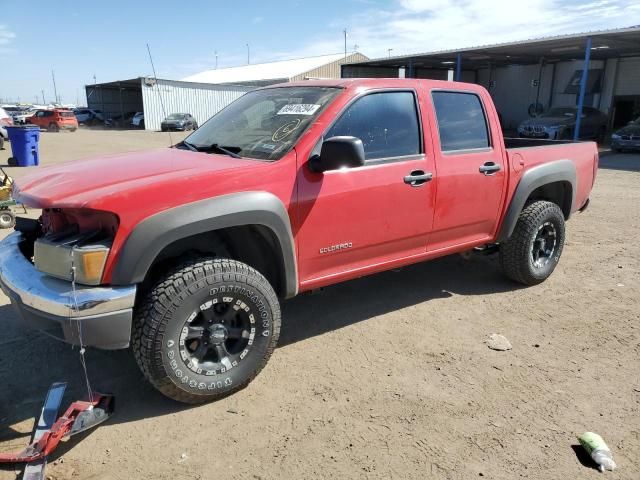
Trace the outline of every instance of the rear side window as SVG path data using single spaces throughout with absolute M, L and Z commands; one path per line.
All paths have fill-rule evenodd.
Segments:
M 364 147 L 366 160 L 413 155 L 421 153 L 420 131 L 414 94 L 410 92 L 382 92 L 367 95 L 357 100 L 350 106 L 330 129 L 325 138 L 337 136 L 353 136 L 362 140 Z
M 478 96 L 470 93 L 438 91 L 433 91 L 432 95 L 438 126 L 440 142 L 442 151 L 450 151 L 476 149 L 485 149 L 490 147 L 487 122 L 481 102 Z
M 64 112 L 59 112 L 59 115 L 62 117 L 73 117 L 75 116 L 73 112 L 69 111 L 62 111 Z

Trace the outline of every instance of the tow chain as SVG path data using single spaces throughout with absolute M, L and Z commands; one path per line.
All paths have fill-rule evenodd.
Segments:
M 70 315 L 71 321 L 76 323 L 80 348 L 79 352 L 81 365 L 82 365 L 87 389 L 89 402 L 93 402 L 93 395 L 86 364 L 85 357 L 85 352 L 86 352 L 83 339 L 82 325 L 82 321 L 75 319 Z M 73 249 L 71 251 L 71 283 L 73 299 L 73 309 L 76 313 L 79 313 L 79 309 L 77 300 L 76 279 L 76 274 L 75 259 Z

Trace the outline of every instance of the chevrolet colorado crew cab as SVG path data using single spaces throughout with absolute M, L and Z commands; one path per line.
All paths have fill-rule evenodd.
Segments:
M 166 149 L 106 156 L 49 167 L 15 181 L 14 198 L 43 212 L 38 220 L 19 219 L 15 232 L 0 243 L 0 285 L 18 311 L 22 321 L 67 342 L 106 349 L 131 348 L 144 375 L 163 394 L 178 401 L 196 403 L 221 398 L 246 386 L 266 364 L 276 345 L 281 327 L 280 301 L 317 288 L 393 268 L 476 248 L 497 250 L 505 275 L 526 286 L 545 281 L 559 262 L 565 238 L 565 222 L 574 212 L 586 208 L 596 175 L 598 155 L 595 143 L 503 138 L 495 108 L 487 91 L 479 85 L 416 79 L 342 79 L 281 84 L 251 91 L 222 110 L 180 143 Z

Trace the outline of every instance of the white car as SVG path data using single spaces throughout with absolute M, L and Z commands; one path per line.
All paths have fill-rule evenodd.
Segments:
M 131 121 L 131 125 L 135 127 L 137 127 L 143 129 L 145 128 L 144 123 L 144 113 L 142 112 L 136 112 Z
M 4 148 L 4 142 L 8 140 L 8 136 L 7 131 L 5 127 L 13 125 L 13 120 L 11 116 L 7 114 L 7 112 L 2 108 L 0 108 L 0 150 Z
M 21 125 L 27 124 L 26 119 L 30 117 L 35 113 L 36 109 L 30 108 L 26 109 L 22 109 L 21 111 L 17 112 L 16 112 L 12 115 L 13 117 L 14 124 Z
M 77 119 L 78 123 L 85 123 L 83 124 L 91 123 L 95 120 L 102 122 L 104 122 L 104 118 L 103 114 L 101 110 L 85 108 L 77 108 L 73 110 L 73 111 Z

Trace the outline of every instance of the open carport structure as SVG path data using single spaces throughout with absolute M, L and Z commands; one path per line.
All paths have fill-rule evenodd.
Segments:
M 144 127 L 148 130 L 159 130 L 162 119 L 172 113 L 191 113 L 200 126 L 212 116 L 233 101 L 254 88 L 254 86 L 229 84 L 222 85 L 159 79 L 148 77 L 139 77 L 133 79 L 86 85 L 87 107 L 103 111 L 105 118 L 128 118 L 136 112 L 143 112 L 145 116 Z
M 581 113 L 584 107 L 597 108 L 609 115 L 609 129 L 617 128 L 640 114 L 640 26 L 567 35 L 461 49 L 375 59 L 342 66 L 342 76 L 346 78 L 361 77 L 400 77 L 450 79 L 481 84 L 489 90 L 502 117 L 504 128 L 513 129 L 523 120 L 552 107 L 577 107 Z M 579 137 L 581 115 L 577 115 L 574 139 Z

